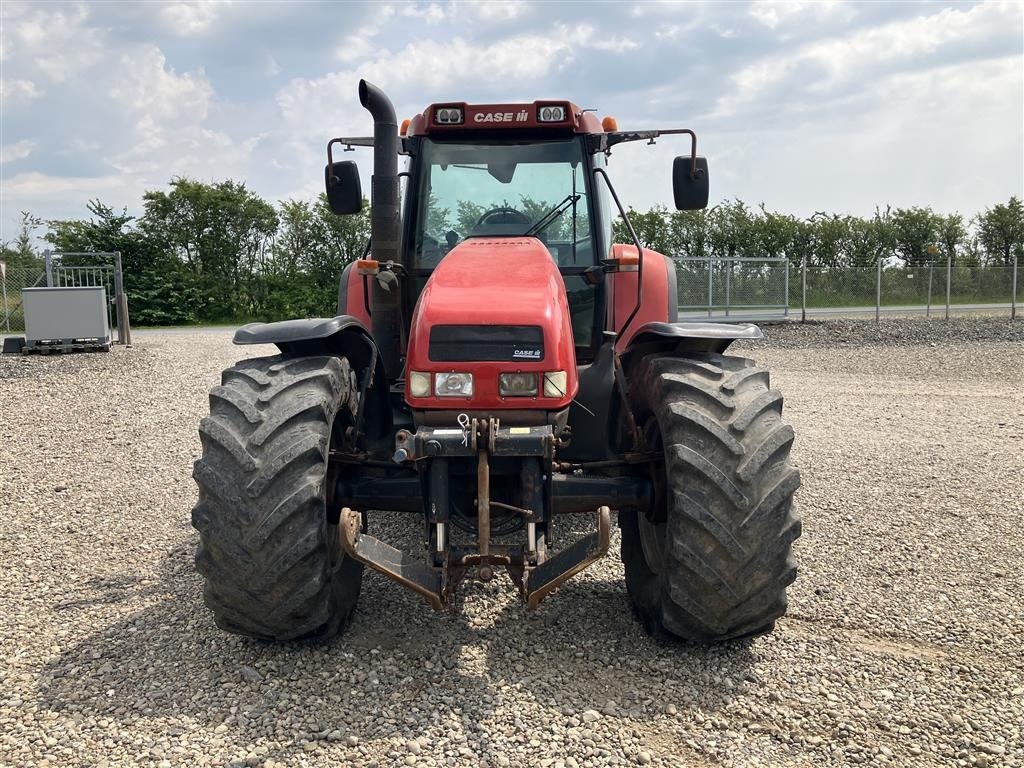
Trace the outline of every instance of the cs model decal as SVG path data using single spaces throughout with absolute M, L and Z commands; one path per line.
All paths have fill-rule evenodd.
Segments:
M 513 122 L 527 122 L 529 115 L 528 110 L 521 110 L 518 112 L 481 112 L 474 115 L 474 122 L 478 123 Z
M 539 349 L 517 348 L 513 350 L 513 359 L 525 359 L 540 360 L 542 357 L 542 351 Z

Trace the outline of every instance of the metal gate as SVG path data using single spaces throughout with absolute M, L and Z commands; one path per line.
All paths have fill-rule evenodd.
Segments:
M 58 263 L 51 267 L 52 284 L 56 287 L 68 287 L 101 286 L 105 288 L 108 299 L 107 306 L 108 323 L 112 328 L 117 327 L 115 306 L 116 302 L 116 292 L 113 266 L 68 266 Z
M 123 280 L 121 256 L 120 252 L 65 252 L 57 253 L 46 251 L 44 255 L 46 283 L 48 287 L 104 286 L 108 297 L 108 317 L 111 327 L 117 327 L 117 343 L 131 345 L 131 337 L 127 301 L 123 288 Z M 85 259 L 108 262 L 87 264 L 67 262 L 79 262 Z
M 677 280 L 678 306 L 681 319 L 700 317 L 728 317 L 738 319 L 788 316 L 789 309 L 789 264 L 786 258 L 761 258 L 727 257 L 723 258 L 674 258 Z

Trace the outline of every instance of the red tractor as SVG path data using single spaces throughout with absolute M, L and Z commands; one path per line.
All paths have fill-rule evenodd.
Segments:
M 650 633 L 711 643 L 770 631 L 786 608 L 786 589 L 796 576 L 790 547 L 801 531 L 791 503 L 800 478 L 788 459 L 795 433 L 782 419 L 782 394 L 770 388 L 768 372 L 747 359 L 723 354 L 733 340 L 761 338 L 756 325 L 677 322 L 676 274 L 671 260 L 640 245 L 605 167 L 616 143 L 687 133 L 692 151 L 673 162 L 675 207 L 703 209 L 708 201 L 708 171 L 691 130 L 620 131 L 566 100 L 496 105 L 434 104 L 399 130 L 392 104 L 380 89 L 362 80 L 358 98 L 374 119 L 374 137 L 332 139 L 328 144 L 327 197 L 334 213 L 353 214 L 363 205 L 356 163 L 333 160 L 338 145 L 373 147 L 371 237 L 365 257 L 344 269 L 336 317 L 247 325 L 235 333 L 235 344 L 276 344 L 281 354 L 243 360 L 224 372 L 200 427 L 203 452 L 193 471 L 200 490 L 192 521 L 201 536 L 195 562 L 205 581 L 205 601 L 223 630 L 279 641 L 339 633 L 354 611 L 365 565 L 417 592 L 437 610 L 449 605 L 466 575 L 488 582 L 504 567 L 529 609 L 607 552 L 615 510 L 627 588 L 637 616 Z M 421 525 L 423 550 L 407 553 L 374 536 L 370 510 L 406 511 Z M 559 517 L 589 512 L 589 533 L 559 547 Z M 611 243 L 615 214 L 625 221 L 633 244 Z M 398 174 L 398 155 L 408 156 L 408 171 Z M 400 206 L 400 175 L 407 179 Z

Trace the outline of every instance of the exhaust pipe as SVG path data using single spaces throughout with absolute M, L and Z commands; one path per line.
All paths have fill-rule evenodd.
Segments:
M 393 261 L 400 262 L 400 231 L 398 165 L 398 130 L 396 114 L 391 102 L 381 89 L 361 79 L 358 88 L 360 103 L 374 118 L 374 160 L 371 184 L 371 256 L 379 262 Z M 399 375 L 400 335 L 400 292 L 395 281 L 382 285 L 380 280 L 370 280 L 371 292 L 369 299 L 371 318 L 371 330 L 388 377 L 393 378 Z

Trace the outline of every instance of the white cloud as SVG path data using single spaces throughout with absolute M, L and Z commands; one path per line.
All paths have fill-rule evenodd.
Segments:
M 160 10 L 160 17 L 163 24 L 171 33 L 181 37 L 189 37 L 202 35 L 209 31 L 218 18 L 222 9 L 226 6 L 231 4 L 229 0 L 203 0 L 196 2 L 176 2 L 163 5 Z
M 358 69 L 331 73 L 319 78 L 309 79 L 295 78 L 277 92 L 276 100 L 285 122 L 309 130 L 312 125 L 326 124 L 345 131 L 346 118 L 361 111 L 350 109 L 358 80 L 362 77 L 390 90 L 415 88 L 416 92 L 442 92 L 456 85 L 515 83 L 540 79 L 557 69 L 562 69 L 570 65 L 579 45 L 585 44 L 594 34 L 589 26 L 572 30 L 559 25 L 549 35 L 521 35 L 485 45 L 474 44 L 460 37 L 445 41 L 425 39 L 411 42 L 397 52 L 381 51 L 362 63 Z
M 857 83 L 903 66 L 920 66 L 921 60 L 945 47 L 978 44 L 991 37 L 993 31 L 1020 24 L 1020 15 L 1012 4 L 986 3 L 965 10 L 946 8 L 932 15 L 863 29 L 844 37 L 833 37 L 806 44 L 793 53 L 768 57 L 740 69 L 732 78 L 734 89 L 720 98 L 714 111 L 715 116 L 735 115 L 746 103 L 762 98 L 776 98 L 782 88 L 787 87 L 785 95 L 791 99 L 801 90 L 824 92 L 846 83 Z
M 0 149 L 0 164 L 4 164 L 23 159 L 29 156 L 36 147 L 36 142 L 32 140 L 22 140 L 12 144 L 3 145 Z
M 814 2 L 802 2 L 798 0 L 758 0 L 750 5 L 748 14 L 763 25 L 773 30 L 799 22 L 804 23 L 809 16 L 817 22 L 832 20 L 848 22 L 857 14 L 852 4 L 838 0 L 818 0 Z
M 148 119 L 147 129 L 163 131 L 168 122 L 192 124 L 200 123 L 206 118 L 213 90 L 202 72 L 179 74 L 167 66 L 163 52 L 156 45 L 146 45 L 122 55 L 118 75 L 110 91 L 111 96 L 141 121 Z
M 523 0 L 505 0 L 501 2 L 495 2 L 491 0 L 477 0 L 465 4 L 473 15 L 484 21 L 495 22 L 511 21 L 528 13 L 531 7 Z
M 216 108 L 215 92 L 202 70 L 180 73 L 169 67 L 162 51 L 154 45 L 143 45 L 123 54 L 109 93 L 130 126 L 130 133 L 119 148 L 107 147 L 106 163 L 140 184 L 164 184 L 171 175 L 184 175 L 205 178 L 245 177 L 253 151 L 263 134 L 237 139 L 225 131 L 207 125 Z
M 590 45 L 595 49 L 617 53 L 621 53 L 639 48 L 639 44 L 634 40 L 628 37 L 620 36 L 606 39 L 599 38 Z M 587 38 L 592 40 L 592 37 Z
M 77 4 L 65 9 L 39 5 L 22 6 L 11 13 L 11 18 L 5 19 L 4 42 L 4 58 L 14 62 L 31 61 L 34 70 L 57 84 L 80 75 L 101 60 L 103 53 L 103 38 L 101 31 L 89 25 L 89 8 L 82 4 Z
M 0 98 L 5 106 L 27 103 L 42 96 L 43 92 L 33 81 L 25 79 L 6 79 L 0 78 Z
M 40 172 L 33 171 L 21 173 L 5 179 L 0 192 L 0 202 L 7 203 L 11 201 L 34 203 L 40 201 L 51 200 L 58 196 L 74 197 L 84 201 L 100 195 L 123 191 L 133 186 L 123 177 L 116 175 L 101 177 L 74 177 L 44 174 Z
M 698 27 L 698 23 L 694 21 L 684 24 L 666 24 L 660 25 L 654 31 L 655 38 L 661 40 L 676 40 L 694 30 Z
M 362 27 L 353 34 L 344 38 L 336 51 L 337 58 L 344 63 L 350 63 L 364 58 L 374 51 L 376 47 L 372 41 L 378 31 L 378 27 Z
M 425 21 L 429 24 L 436 24 L 444 20 L 448 17 L 448 13 L 437 3 L 430 3 L 426 5 L 405 5 L 401 6 L 400 15 L 405 17 L 412 18 L 421 19 Z

